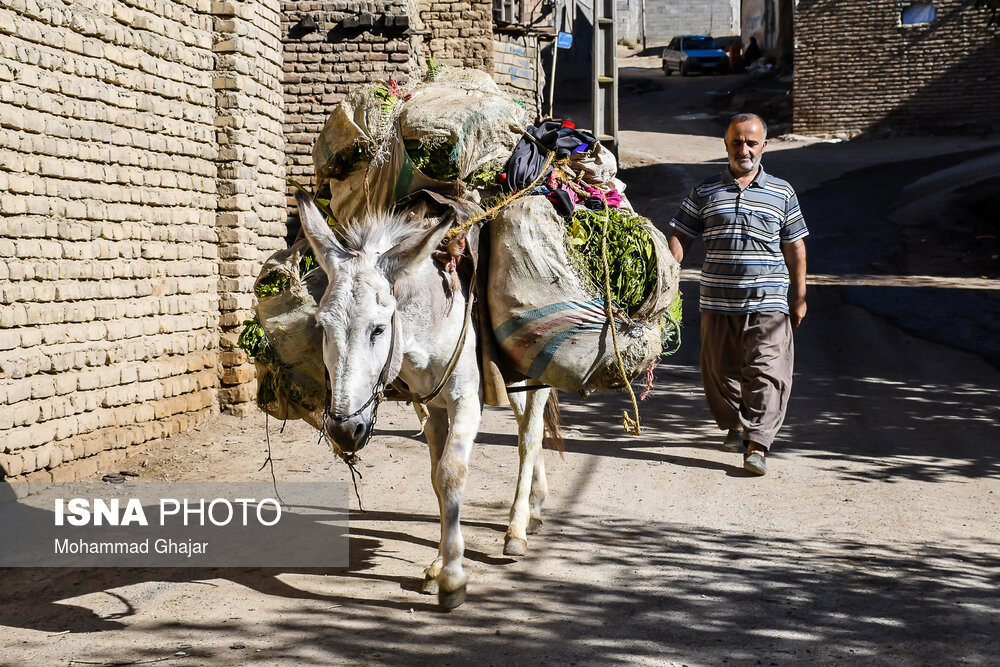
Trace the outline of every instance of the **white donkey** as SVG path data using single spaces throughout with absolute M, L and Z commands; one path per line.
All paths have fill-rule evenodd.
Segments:
M 479 429 L 482 406 L 476 335 L 470 330 L 462 337 L 468 294 L 457 290 L 449 307 L 448 277 L 431 255 L 450 227 L 447 221 L 427 231 L 415 229 L 413 223 L 389 214 L 377 214 L 345 226 L 342 246 L 310 198 L 301 191 L 296 194 L 302 226 L 319 264 L 328 276 L 329 285 L 319 305 L 316 319 L 323 330 L 323 356 L 331 384 L 324 430 L 340 453 L 352 453 L 363 447 L 371 435 L 380 394 L 387 384 L 399 376 L 416 396 L 428 396 L 441 381 L 460 344 L 457 363 L 438 394 L 429 401 L 425 428 L 431 459 L 431 480 L 440 505 L 441 533 L 438 555 L 425 571 L 425 593 L 437 589 L 440 606 L 451 609 L 465 600 L 467 577 L 462 565 L 464 542 L 460 528 L 460 511 L 471 449 Z M 544 433 L 544 413 L 551 389 L 543 388 L 509 395 L 518 425 L 519 476 L 503 553 L 523 556 L 527 546 L 527 532 L 537 530 L 541 523 L 540 511 L 547 492 L 541 447 Z

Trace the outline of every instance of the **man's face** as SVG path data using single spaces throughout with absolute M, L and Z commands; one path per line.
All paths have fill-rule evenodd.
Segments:
M 767 143 L 761 123 L 755 119 L 737 122 L 730 125 L 726 133 L 725 140 L 730 169 L 734 176 L 739 177 L 755 171 L 759 164 Z

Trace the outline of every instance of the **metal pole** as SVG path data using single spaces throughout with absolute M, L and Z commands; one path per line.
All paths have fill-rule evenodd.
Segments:
M 645 51 L 647 47 L 646 24 L 646 0 L 642 0 L 641 7 L 641 29 L 642 37 L 643 55 L 645 55 Z
M 553 112 L 555 83 L 556 66 L 558 55 L 558 34 L 562 26 L 562 20 L 563 5 L 562 0 L 556 0 L 556 5 L 554 15 L 554 19 L 556 38 L 552 44 L 552 54 L 551 75 L 549 97 L 549 109 L 548 118 L 554 118 Z
M 558 52 L 558 47 L 555 40 L 552 45 L 552 62 L 550 78 L 549 103 L 549 110 L 548 117 L 553 119 L 554 94 L 556 67 L 556 63 Z

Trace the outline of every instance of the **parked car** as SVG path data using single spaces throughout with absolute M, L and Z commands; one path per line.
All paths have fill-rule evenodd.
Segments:
M 726 73 L 729 68 L 729 59 L 727 54 L 720 49 L 714 38 L 708 35 L 685 35 L 674 37 L 662 53 L 662 66 L 665 74 L 669 76 L 673 71 L 679 71 L 683 76 L 695 71 Z

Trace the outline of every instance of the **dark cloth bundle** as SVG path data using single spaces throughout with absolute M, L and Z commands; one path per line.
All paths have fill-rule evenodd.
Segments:
M 561 121 L 543 121 L 539 126 L 529 125 L 525 133 L 514 149 L 505 167 L 503 180 L 505 187 L 512 191 L 523 189 L 532 183 L 541 173 L 549 152 L 555 151 L 555 159 L 567 157 L 575 152 L 587 150 L 598 141 L 593 134 L 575 128 Z

